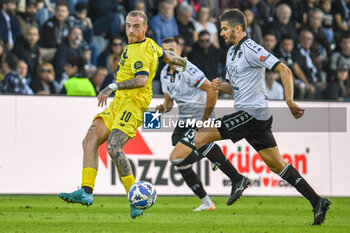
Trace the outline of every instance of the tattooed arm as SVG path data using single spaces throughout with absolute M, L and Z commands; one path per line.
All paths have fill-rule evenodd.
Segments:
M 163 60 L 165 62 L 169 64 L 178 65 L 184 67 L 188 66 L 187 65 L 187 58 L 184 58 L 178 55 L 174 52 L 169 50 L 164 50 L 165 55 L 166 55 Z
M 104 107 L 102 106 L 107 105 L 107 100 L 108 98 L 113 92 L 114 91 L 118 89 L 133 89 L 142 87 L 146 86 L 148 76 L 146 75 L 137 75 L 135 78 L 121 82 L 114 84 L 116 83 L 111 84 L 105 88 L 99 93 L 98 98 L 98 106 Z M 113 88 L 114 85 L 114 90 Z

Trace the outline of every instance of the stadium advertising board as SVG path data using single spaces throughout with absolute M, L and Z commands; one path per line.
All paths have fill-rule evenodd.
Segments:
M 80 185 L 82 165 L 82 149 L 81 142 L 95 114 L 101 111 L 95 98 L 71 97 L 17 96 L 0 96 L 0 193 L 12 193 L 25 194 L 29 193 L 48 194 L 70 191 Z M 274 135 L 284 159 L 295 166 L 298 170 L 320 194 L 330 196 L 350 196 L 350 184 L 344 177 L 350 177 L 350 170 L 345 168 L 350 162 L 347 145 L 350 140 L 349 118 L 350 112 L 350 103 L 336 103 L 300 102 L 300 106 L 307 107 L 305 115 L 306 121 L 308 117 L 308 108 L 317 115 L 311 119 L 320 126 L 313 130 L 307 129 L 309 123 L 293 119 L 291 115 L 275 116 L 273 126 L 277 131 Z M 162 131 L 158 129 L 147 130 L 142 127 L 138 130 L 136 138 L 128 142 L 124 149 L 130 161 L 135 173 L 136 180 L 144 180 L 153 183 L 160 195 L 192 195 L 192 191 L 187 187 L 180 175 L 167 159 L 172 149 L 171 142 L 171 131 Z M 271 172 L 252 147 L 244 139 L 234 144 L 229 140 L 217 142 L 226 156 L 240 172 L 249 177 L 253 182 L 251 187 L 245 191 L 245 195 L 298 195 L 294 188 Z M 105 145 L 101 145 L 99 152 L 99 168 L 95 190 L 95 194 L 124 194 L 125 192 L 116 170 L 106 151 Z M 203 159 L 198 163 L 193 165 L 194 170 L 199 174 L 207 192 L 212 195 L 229 195 L 231 188 L 230 180 L 220 171 L 212 171 L 210 161 Z M 233 100 L 219 100 L 217 104 L 218 108 L 232 109 Z M 277 109 L 286 107 L 284 102 L 271 102 L 270 106 Z M 335 124 L 345 118 L 345 128 L 339 130 Z M 156 98 L 151 101 L 151 109 L 163 101 Z M 333 108 L 341 109 L 345 115 L 339 121 L 339 114 Z M 286 124 L 292 128 L 286 129 L 282 128 Z M 297 126 L 305 124 L 300 130 Z M 324 113 L 319 113 L 320 108 Z

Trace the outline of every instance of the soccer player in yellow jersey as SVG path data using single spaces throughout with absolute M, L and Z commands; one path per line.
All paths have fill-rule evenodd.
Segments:
M 65 201 L 73 203 L 80 203 L 88 206 L 93 203 L 93 197 L 92 193 L 98 168 L 98 147 L 107 140 L 107 151 L 116 165 L 118 171 L 127 193 L 135 180 L 130 164 L 123 151 L 123 147 L 129 139 L 135 137 L 137 128 L 142 125 L 143 119 L 143 112 L 147 110 L 152 97 L 152 80 L 155 75 L 158 63 L 158 58 L 162 58 L 167 63 L 186 67 L 187 60 L 170 51 L 164 51 L 151 39 L 144 37 L 147 30 L 147 17 L 142 11 L 131 11 L 126 18 L 126 32 L 128 39 L 128 44 L 125 48 L 120 60 L 117 72 L 116 83 L 111 84 L 100 92 L 98 96 L 98 106 L 102 107 L 107 104 L 107 98 L 116 90 L 115 96 L 108 109 L 102 112 L 95 117 L 83 141 L 83 151 L 84 151 L 81 189 L 71 193 L 62 193 L 58 196 Z M 131 209 L 130 215 L 133 219 L 142 214 L 142 210 L 137 209 L 130 205 Z

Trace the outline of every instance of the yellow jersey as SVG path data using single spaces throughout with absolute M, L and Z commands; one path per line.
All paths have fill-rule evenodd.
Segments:
M 121 98 L 132 98 L 136 102 L 139 107 L 148 107 L 152 97 L 152 81 L 155 76 L 158 65 L 158 58 L 164 58 L 165 54 L 162 48 L 157 45 L 152 39 L 148 38 L 144 40 L 136 43 L 128 44 L 125 48 L 121 56 L 121 58 L 118 64 L 116 79 L 116 83 L 122 82 L 134 78 L 138 75 L 148 75 L 147 83 L 145 87 L 132 89 L 120 90 L 116 91 L 115 97 L 113 100 L 117 100 Z

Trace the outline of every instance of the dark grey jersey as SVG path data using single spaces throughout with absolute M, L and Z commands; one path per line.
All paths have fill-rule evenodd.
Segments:
M 247 37 L 245 37 L 238 43 L 237 47 L 233 46 L 229 48 L 227 55 L 226 66 L 226 78 L 231 84 L 234 94 L 234 99 L 235 101 L 234 106 L 236 111 L 245 111 L 254 117 L 259 120 L 266 120 L 271 117 L 271 113 L 268 107 L 268 103 L 265 85 L 265 68 L 272 70 L 281 62 L 277 58 L 265 50 L 263 47 Z
M 197 120 L 201 120 L 203 116 L 206 105 L 206 92 L 199 89 L 207 79 L 202 71 L 193 64 L 188 61 L 186 69 L 184 72 L 176 71 L 172 75 L 168 73 L 169 67 L 168 63 L 163 69 L 160 74 L 161 81 L 162 87 L 162 91 L 170 96 L 171 99 L 175 100 L 178 105 L 179 109 L 179 119 L 181 120 L 189 118 L 193 118 Z

